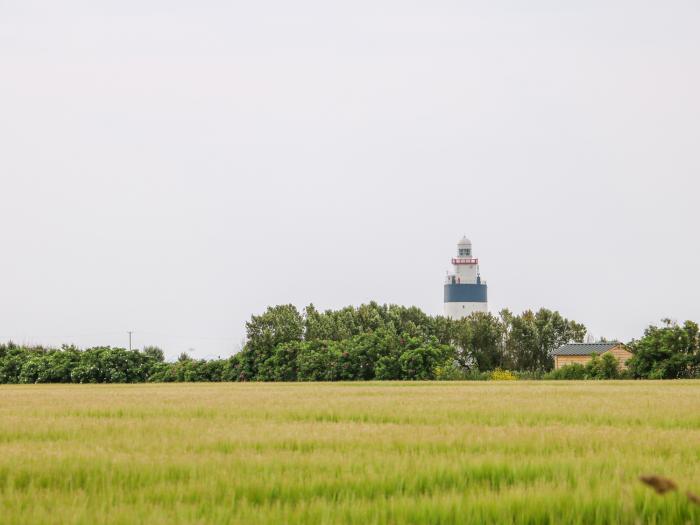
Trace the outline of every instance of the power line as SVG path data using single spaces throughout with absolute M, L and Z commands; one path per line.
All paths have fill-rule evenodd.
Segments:
M 78 333 L 66 334 L 33 334 L 29 335 L 23 334 L 19 334 L 19 338 L 61 338 L 84 337 L 115 335 L 122 334 L 125 332 L 117 331 L 111 331 L 107 332 Z M 232 336 L 226 337 L 219 337 L 179 334 L 174 334 L 162 332 L 139 331 L 140 334 L 163 337 L 181 339 L 215 340 L 228 341 L 237 341 L 240 339 Z M 7 338 L 18 337 L 18 334 L 0 334 L 0 338 Z M 126 333 L 135 333 L 134 330 Z
M 28 334 L 0 335 L 0 341 L 23 341 L 27 343 L 31 341 L 36 342 L 47 339 L 62 340 L 64 344 L 68 341 L 75 339 L 89 337 L 87 338 L 104 337 L 109 339 L 125 332 L 104 331 L 106 332 L 77 333 L 69 334 Z M 191 334 L 177 334 L 161 332 L 139 331 L 142 339 L 154 339 L 152 338 L 188 341 L 195 343 L 199 341 L 203 343 L 208 342 L 219 342 L 223 344 L 238 344 L 245 337 L 226 337 L 202 336 Z M 133 348 L 133 335 L 136 331 L 131 330 L 127 331 L 129 348 L 131 351 Z

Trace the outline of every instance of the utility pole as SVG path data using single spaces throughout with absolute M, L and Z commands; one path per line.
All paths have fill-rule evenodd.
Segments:
M 128 331 L 129 339 L 129 349 L 131 352 L 132 348 L 132 331 Z

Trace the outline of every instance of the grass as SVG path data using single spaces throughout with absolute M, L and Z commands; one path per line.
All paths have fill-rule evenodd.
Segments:
M 167 524 L 188 523 L 354 523 L 370 524 L 423 523 L 557 523 L 700 523 L 700 506 L 686 501 L 684 490 L 700 491 L 700 382 L 544 382 L 267 384 L 29 385 L 0 387 L 0 521 L 4 524 L 51 523 Z M 639 482 L 638 475 L 652 473 L 670 476 L 682 490 L 661 496 Z

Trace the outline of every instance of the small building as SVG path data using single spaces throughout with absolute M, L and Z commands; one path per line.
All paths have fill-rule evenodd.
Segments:
M 633 354 L 627 349 L 625 345 L 619 342 L 606 342 L 604 343 L 569 343 L 562 346 L 553 351 L 554 363 L 554 368 L 558 369 L 563 366 L 575 363 L 585 365 L 591 358 L 593 354 L 600 356 L 607 353 L 611 353 L 618 361 L 620 365 L 620 369 L 626 369 L 626 361 L 631 358 Z

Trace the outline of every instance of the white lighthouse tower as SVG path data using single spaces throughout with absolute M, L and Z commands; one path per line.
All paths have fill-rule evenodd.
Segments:
M 481 281 L 478 259 L 474 257 L 471 241 L 464 236 L 457 244 L 457 256 L 452 258 L 453 273 L 448 273 L 444 287 L 444 313 L 447 318 L 459 319 L 467 316 L 475 312 L 487 312 L 487 284 Z

